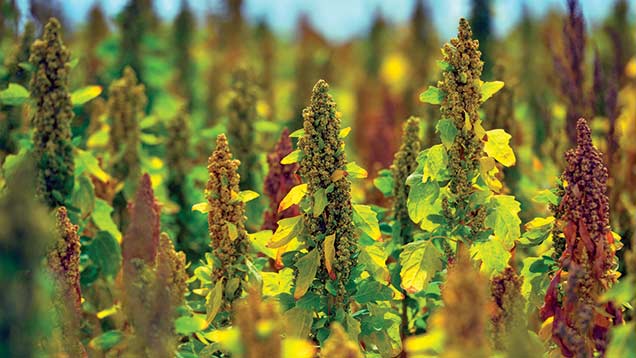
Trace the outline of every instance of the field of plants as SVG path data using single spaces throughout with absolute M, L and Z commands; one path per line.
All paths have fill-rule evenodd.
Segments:
M 97 1 L 83 23 L 72 27 L 59 1 L 29 0 L 26 15 L 14 0 L 0 0 L 0 357 L 333 358 L 636 357 L 636 22 L 628 0 L 616 0 L 605 18 L 592 24 L 585 20 L 578 0 L 563 0 L 563 6 L 533 17 L 529 0 L 520 21 L 504 35 L 495 36 L 490 0 L 472 0 L 470 14 L 454 20 L 457 30 L 453 39 L 438 35 L 427 2 L 417 0 L 408 23 L 391 23 L 378 11 L 367 34 L 337 43 L 326 39 L 307 17 L 301 17 L 293 37 L 274 32 L 267 23 L 247 20 L 242 0 L 225 0 L 205 14 L 198 13 L 184 0 L 175 19 L 160 18 L 152 0 L 129 0 L 116 17 L 107 16 Z

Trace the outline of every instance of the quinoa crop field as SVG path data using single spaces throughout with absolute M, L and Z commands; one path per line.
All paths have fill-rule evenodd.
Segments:
M 448 37 L 439 31 L 439 2 L 420 0 L 395 2 L 395 7 L 407 7 L 407 19 L 390 21 L 381 9 L 368 11 L 369 25 L 363 32 L 335 41 L 316 24 L 335 13 L 301 14 L 294 29 L 284 32 L 250 13 L 258 0 L 174 1 L 175 16 L 165 16 L 167 1 L 127 0 L 113 13 L 111 4 L 96 0 L 82 19 L 74 18 L 72 2 L 50 0 L 0 1 L 0 357 L 103 358 L 526 358 L 636 358 L 636 17 L 632 0 L 607 1 L 606 12 L 590 20 L 584 12 L 594 1 L 557 0 L 541 12 L 534 8 L 544 2 L 509 2 L 520 9 L 520 18 L 504 31 L 494 31 L 497 20 L 509 14 L 494 11 L 496 0 L 470 0 L 463 16 L 445 16 L 455 30 Z M 259 6 L 304 5 L 313 2 L 272 0 Z M 461 2 L 448 0 L 449 9 Z

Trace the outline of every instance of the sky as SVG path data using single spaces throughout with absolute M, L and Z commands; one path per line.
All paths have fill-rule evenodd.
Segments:
M 355 36 L 363 34 L 369 29 L 375 13 L 380 10 L 388 21 L 396 23 L 403 23 L 410 17 L 416 0 L 244 0 L 244 14 L 252 21 L 266 20 L 276 32 L 283 34 L 293 34 L 299 15 L 306 13 L 313 25 L 329 39 L 336 42 L 345 41 Z M 505 34 L 520 18 L 522 6 L 525 2 L 533 15 L 540 16 L 552 8 L 565 9 L 566 0 L 494 0 L 494 30 L 497 35 Z M 431 10 L 435 24 L 443 39 L 448 39 L 456 34 L 457 21 L 461 17 L 468 17 L 470 10 L 470 0 L 426 0 Z M 100 1 L 107 14 L 112 17 L 119 12 L 128 0 L 61 0 L 68 17 L 73 24 L 81 24 L 94 1 Z M 612 8 L 614 0 L 580 0 L 586 21 L 593 24 L 603 19 Z M 156 10 L 164 19 L 172 19 L 179 10 L 181 0 L 154 0 Z M 197 14 L 202 14 L 208 9 L 219 9 L 221 0 L 188 0 L 191 6 Z M 630 0 L 632 18 L 636 17 L 636 8 Z M 28 0 L 18 0 L 19 6 L 26 8 Z

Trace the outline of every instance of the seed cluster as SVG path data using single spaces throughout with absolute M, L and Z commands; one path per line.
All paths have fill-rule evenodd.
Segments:
M 33 126 L 35 130 L 33 134 L 34 154 L 36 159 L 38 184 L 38 194 L 51 208 L 63 205 L 66 198 L 70 197 L 74 183 L 74 175 L 73 146 L 71 142 L 71 122 L 73 115 L 71 100 L 68 88 L 68 78 L 70 53 L 64 45 L 61 36 L 61 27 L 58 20 L 52 17 L 46 25 L 41 39 L 35 41 L 32 46 L 29 61 L 35 69 L 31 82 L 31 96 L 34 102 Z
M 345 175 L 334 182 L 331 177 L 336 171 L 345 169 L 346 161 L 344 150 L 344 143 L 339 136 L 340 128 L 340 118 L 336 110 L 336 104 L 328 92 L 329 86 L 324 80 L 319 80 L 313 88 L 310 105 L 303 110 L 304 126 L 304 135 L 300 138 L 298 146 L 302 150 L 303 156 L 300 165 L 300 173 L 303 179 L 308 185 L 307 195 L 314 200 L 316 193 L 321 189 L 325 190 L 332 185 L 333 190 L 326 194 L 327 198 L 327 204 L 321 215 L 315 217 L 313 213 L 304 213 L 304 222 L 307 234 L 315 243 L 315 248 L 319 250 L 321 261 L 324 256 L 322 243 L 326 236 L 335 234 L 335 258 L 333 266 L 337 277 L 338 289 L 336 300 L 336 306 L 343 306 L 348 299 L 345 285 L 348 281 L 351 270 L 356 264 L 358 251 L 352 218 L 353 214 L 351 200 L 351 182 Z M 326 282 L 329 278 L 327 270 L 325 265 L 321 265 L 316 276 L 320 282 Z
M 206 195 L 210 210 L 208 216 L 209 234 L 214 255 L 218 258 L 220 265 L 213 270 L 212 277 L 214 281 L 226 280 L 226 284 L 232 283 L 232 287 L 224 290 L 224 302 L 228 305 L 241 295 L 244 271 L 239 270 L 243 262 L 248 249 L 249 243 L 245 226 L 245 206 L 243 202 L 237 199 L 240 177 L 237 172 L 240 162 L 232 157 L 227 139 L 223 133 L 217 137 L 215 150 L 209 158 L 208 163 L 209 178 L 206 188 Z
M 493 325 L 493 338 L 495 348 L 500 350 L 506 348 L 508 344 L 507 340 L 516 332 L 521 329 L 525 330 L 526 323 L 524 318 L 525 306 L 525 301 L 521 293 L 521 288 L 523 284 L 523 277 L 519 276 L 512 267 L 507 267 L 503 272 L 492 278 L 490 287 L 493 300 L 495 304 L 494 313 L 491 317 L 491 321 Z
M 278 208 L 280 203 L 293 186 L 300 184 L 300 178 L 297 173 L 299 167 L 297 163 L 289 164 L 282 164 L 279 162 L 293 150 L 291 141 L 288 130 L 285 127 L 279 140 L 275 146 L 274 151 L 268 154 L 267 159 L 269 170 L 264 182 L 264 194 L 269 197 L 269 208 L 264 214 L 264 222 L 261 229 L 268 230 L 274 230 L 278 227 L 277 222 L 282 219 L 292 217 L 299 215 L 299 207 L 295 205 L 279 213 Z
M 395 155 L 391 168 L 393 179 L 393 195 L 394 199 L 393 206 L 394 217 L 400 228 L 402 244 L 406 244 L 412 241 L 412 235 L 410 229 L 413 225 L 408 213 L 407 202 L 410 187 L 406 185 L 406 180 L 409 175 L 414 172 L 418 164 L 417 157 L 420 151 L 421 144 L 419 134 L 420 118 L 412 117 L 407 120 L 403 127 L 403 134 L 402 143 L 399 150 Z
M 360 349 L 358 343 L 351 339 L 347 334 L 342 326 L 337 322 L 333 322 L 330 327 L 331 332 L 324 344 L 324 347 L 321 349 L 320 356 L 325 358 L 329 357 L 356 358 L 363 358 L 364 356 Z
M 139 156 L 140 136 L 139 122 L 141 121 L 147 101 L 144 84 L 139 84 L 134 69 L 126 67 L 123 73 L 123 77 L 113 82 L 109 88 L 108 113 L 111 123 L 109 147 L 113 160 L 113 175 L 121 181 L 128 180 L 136 184 L 140 175 L 140 160 Z
M 453 197 L 445 198 L 443 204 L 444 214 L 450 223 L 461 224 L 458 220 L 467 220 L 472 234 L 475 235 L 483 231 L 483 225 L 486 213 L 484 208 L 470 208 L 470 196 L 475 190 L 470 182 L 479 172 L 479 160 L 483 155 L 483 142 L 475 134 L 474 127 L 479 119 L 478 111 L 481 100 L 481 96 L 479 84 L 483 63 L 480 59 L 479 42 L 472 39 L 472 32 L 467 20 L 462 18 L 459 23 L 458 36 L 442 47 L 443 59 L 449 66 L 448 70 L 443 71 L 442 80 L 438 82 L 438 88 L 444 92 L 445 96 L 440 109 L 442 118 L 451 119 L 458 131 L 449 151 L 449 155 L 450 190 Z
M 281 335 L 283 328 L 282 320 L 276 300 L 263 300 L 260 293 L 257 289 L 250 289 L 247 297 L 238 301 L 234 308 L 235 323 L 239 330 L 244 349 L 244 358 L 253 358 L 268 357 L 275 358 L 282 357 L 282 349 Z M 259 329 L 261 327 L 267 327 L 266 331 Z

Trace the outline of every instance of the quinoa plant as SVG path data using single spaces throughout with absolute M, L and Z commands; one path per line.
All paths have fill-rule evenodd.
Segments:
M 176 236 L 176 240 L 180 247 L 187 246 L 186 240 L 189 235 L 188 220 L 190 216 L 189 203 L 186 182 L 190 164 L 189 152 L 191 131 L 189 123 L 190 119 L 185 110 L 180 110 L 168 126 L 168 139 L 166 143 L 166 163 L 169 170 L 168 178 L 166 183 L 170 198 L 178 205 L 180 209 L 177 215 L 177 221 L 178 231 Z
M 299 209 L 296 205 L 279 212 L 280 203 L 293 187 L 300 184 L 300 178 L 297 173 L 298 167 L 298 163 L 286 164 L 281 164 L 281 160 L 291 153 L 293 149 L 291 140 L 289 136 L 289 131 L 285 128 L 281 134 L 279 141 L 275 145 L 274 151 L 268 154 L 267 159 L 269 170 L 264 182 L 263 193 L 269 197 L 269 208 L 264 214 L 264 221 L 261 228 L 265 230 L 276 230 L 278 226 L 278 221 L 282 219 L 297 216 L 299 213 Z
M 139 84 L 134 70 L 130 67 L 125 67 L 123 77 L 113 82 L 109 88 L 108 115 L 111 120 L 111 128 L 109 146 L 111 157 L 113 175 L 120 181 L 128 181 L 133 188 L 141 175 L 139 152 L 140 146 L 140 131 L 139 124 L 144 114 L 144 109 L 147 101 L 144 84 Z
M 182 0 L 180 9 L 174 21 L 174 33 L 175 63 L 177 71 L 176 86 L 177 84 L 178 92 L 186 101 L 188 110 L 192 110 L 192 106 L 194 98 L 193 82 L 194 80 L 194 69 L 190 48 L 193 41 L 194 29 L 196 24 L 194 16 L 186 0 Z
M 330 334 L 320 352 L 320 357 L 349 358 L 363 358 L 364 356 L 360 349 L 359 344 L 350 338 L 342 326 L 342 325 L 337 322 L 333 322 L 330 327 Z
M 50 208 L 62 205 L 70 197 L 74 183 L 74 172 L 73 146 L 71 142 L 71 122 L 73 114 L 70 94 L 68 88 L 68 79 L 70 54 L 62 41 L 61 34 L 61 24 L 53 17 L 46 25 L 42 38 L 34 42 L 32 46 L 29 61 L 34 68 L 34 73 L 31 83 L 31 97 L 34 102 L 34 111 L 32 119 L 32 124 L 34 128 L 33 139 L 33 152 L 36 159 L 37 173 L 37 184 L 38 194 Z
M 603 163 L 601 153 L 593 146 L 590 129 L 584 119 L 579 119 L 577 126 L 577 146 L 566 153 L 567 166 L 563 174 L 565 185 L 563 198 L 560 205 L 563 209 L 562 221 L 565 240 L 565 249 L 559 259 L 559 269 L 555 272 L 545 297 L 545 303 L 541 310 L 541 317 L 544 321 L 549 319 L 552 330 L 552 339 L 564 356 L 592 357 L 596 354 L 603 356 L 606 350 L 609 337 L 608 333 L 611 326 L 622 322 L 621 310 L 611 302 L 601 303 L 599 298 L 617 279 L 616 265 L 617 261 L 615 254 L 617 246 L 609 225 L 609 203 L 606 184 L 608 176 L 607 169 Z
M 523 278 L 513 268 L 509 266 L 500 274 L 494 276 L 490 282 L 490 286 L 491 294 L 495 304 L 494 313 L 491 315 L 493 343 L 494 348 L 498 350 L 510 350 L 514 334 L 522 334 L 526 332 L 527 321 L 525 318 L 525 300 L 522 295 L 521 289 L 523 284 Z
M 264 300 L 257 288 L 251 288 L 248 295 L 244 298 L 238 301 L 234 308 L 234 320 L 240 332 L 241 339 L 243 344 L 243 358 L 255 358 L 264 357 L 281 358 L 283 353 L 282 338 L 283 322 L 278 305 L 274 299 Z M 267 326 L 266 330 L 259 331 L 259 327 Z

